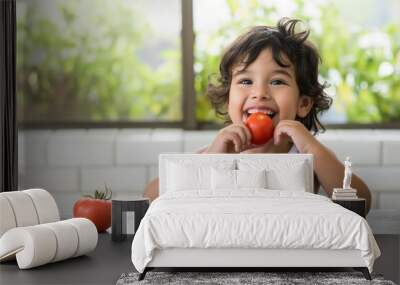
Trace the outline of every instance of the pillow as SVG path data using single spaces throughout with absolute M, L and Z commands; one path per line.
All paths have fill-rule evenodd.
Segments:
M 238 164 L 239 170 L 253 170 L 266 169 L 267 183 L 267 187 L 265 188 L 276 190 L 303 191 L 307 191 L 309 185 L 311 185 L 308 178 L 309 172 L 309 168 L 307 164 L 304 160 L 294 160 L 292 159 L 288 160 L 276 159 L 270 158 L 272 159 L 255 159 L 251 160 L 247 159 L 239 159 Z
M 261 169 L 263 170 L 236 170 L 237 180 L 237 187 L 240 188 L 267 188 L 267 177 L 266 175 L 267 173 L 265 169 Z
M 224 169 L 217 169 L 213 167 L 211 170 L 211 189 L 213 190 L 224 189 L 235 190 L 236 188 L 236 170 Z
M 179 160 L 169 161 L 167 165 L 167 191 L 174 191 L 197 190 L 211 190 L 211 168 L 224 169 L 228 170 L 230 169 L 234 169 L 235 165 L 235 161 L 230 161 L 220 160 L 218 161 L 200 160 L 182 159 L 184 160 Z
M 212 168 L 211 173 L 211 190 L 237 190 L 243 188 L 266 188 L 267 185 L 266 180 L 266 170 L 230 170 L 218 169 Z
M 271 169 L 268 172 L 268 188 L 272 189 L 281 190 L 297 191 L 301 191 L 305 192 L 307 188 L 307 181 L 305 168 L 306 164 L 303 162 L 301 163 L 293 164 L 291 168 Z
M 170 163 L 169 168 L 168 183 L 167 188 L 172 191 L 180 191 L 198 189 L 206 189 L 210 187 L 209 179 L 205 179 L 210 175 L 210 168 L 206 167 L 201 167 L 190 165 L 186 166 L 179 164 L 174 163 Z

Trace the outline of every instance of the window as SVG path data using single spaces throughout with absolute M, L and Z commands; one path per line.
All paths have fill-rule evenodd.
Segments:
M 229 0 L 64 0 L 17 0 L 17 88 L 19 121 L 25 124 L 34 123 L 40 126 L 47 123 L 74 123 L 85 128 L 92 123 L 102 125 L 112 122 L 114 126 L 142 126 L 153 126 L 156 122 L 197 128 L 213 122 L 219 124 L 223 121 L 217 118 L 206 97 L 207 83 L 217 75 L 219 61 L 222 50 L 243 30 L 255 24 L 273 25 L 283 16 L 301 18 L 311 29 L 311 40 L 318 46 L 323 62 L 320 72 L 321 81 L 327 81 L 331 86 L 327 91 L 334 99 L 334 105 L 321 118 L 325 124 L 347 124 L 400 122 L 400 2 L 391 0 L 348 1 L 344 0 L 261 0 L 251 1 Z M 183 66 L 184 55 L 194 56 L 193 68 Z M 193 47 L 187 47 L 192 43 L 184 29 L 192 30 L 195 35 Z M 187 102 L 197 102 L 187 109 Z M 351 13 L 361 8 L 363 13 Z M 191 11 L 183 8 L 188 3 Z
M 201 121 L 215 120 L 215 115 L 208 103 L 205 95 L 210 74 L 217 75 L 220 55 L 223 49 L 238 35 L 250 27 L 256 25 L 274 25 L 282 16 L 300 18 L 308 24 L 311 30 L 311 41 L 316 44 L 320 52 L 323 63 L 320 70 L 321 80 L 326 81 L 332 86 L 326 91 L 335 100 L 330 110 L 322 115 L 321 121 L 326 124 L 399 122 L 400 115 L 400 2 L 387 0 L 350 1 L 342 0 L 334 1 L 322 0 L 284 0 L 232 1 L 194 0 L 194 29 L 196 33 L 195 64 L 196 80 L 195 84 L 198 104 L 197 119 Z M 363 13 L 353 13 L 362 7 Z M 212 12 L 217 11 L 218 17 Z
M 137 0 L 133 1 L 113 0 L 74 0 L 70 1 L 58 0 L 17 0 L 17 13 L 18 35 L 17 44 L 18 94 L 19 122 L 107 122 L 130 121 L 182 121 L 181 100 L 181 46 L 180 42 L 181 12 L 179 0 L 168 0 L 168 13 L 159 8 L 165 2 L 161 0 Z

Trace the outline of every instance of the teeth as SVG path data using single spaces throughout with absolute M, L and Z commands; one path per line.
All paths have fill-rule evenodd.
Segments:
M 261 112 L 268 115 L 272 115 L 276 113 L 275 112 L 269 109 L 263 108 L 251 108 L 247 110 L 247 113 L 252 114 L 252 113 Z

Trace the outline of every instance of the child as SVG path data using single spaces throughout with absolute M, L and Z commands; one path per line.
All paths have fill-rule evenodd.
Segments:
M 228 125 L 220 130 L 211 144 L 199 153 L 286 153 L 291 152 L 308 153 L 314 155 L 314 168 L 316 179 L 316 190 L 321 184 L 330 197 L 334 187 L 342 187 L 344 171 L 344 166 L 331 151 L 318 141 L 310 132 L 317 133 L 320 129 L 324 129 L 317 116 L 321 112 L 327 110 L 331 104 L 331 100 L 324 92 L 325 85 L 318 83 L 318 67 L 320 60 L 318 52 L 310 42 L 306 41 L 310 31 L 296 31 L 298 20 L 284 18 L 278 22 L 277 27 L 259 26 L 254 27 L 234 41 L 225 52 L 220 63 L 220 76 L 218 85 L 209 84 L 208 95 L 218 114 L 226 116 Z M 275 127 L 274 136 L 265 145 L 257 146 L 251 144 L 251 133 L 244 123 L 249 115 L 255 112 L 263 112 L 271 117 Z M 371 203 L 371 195 L 368 188 L 360 178 L 353 174 L 352 187 L 358 189 L 358 196 L 366 199 L 367 213 Z M 158 178 L 149 184 L 144 195 L 152 199 L 158 197 Z

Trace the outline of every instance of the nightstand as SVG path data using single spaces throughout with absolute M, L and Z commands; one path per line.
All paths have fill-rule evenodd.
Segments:
M 149 206 L 150 202 L 148 198 L 136 198 L 121 200 L 112 200 L 112 241 L 122 241 L 126 239 L 127 235 L 127 214 L 134 214 L 134 231 L 136 232 L 142 219 L 144 216 Z
M 332 199 L 333 202 L 338 204 L 345 208 L 354 212 L 365 218 L 366 214 L 366 208 L 365 210 L 366 204 L 366 200 L 363 198 L 358 198 L 356 199 L 347 199 L 349 200 L 339 199 L 341 200 Z

